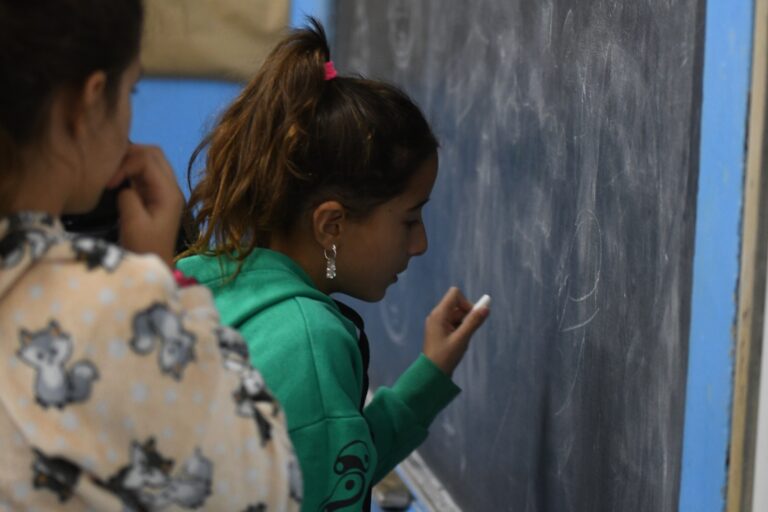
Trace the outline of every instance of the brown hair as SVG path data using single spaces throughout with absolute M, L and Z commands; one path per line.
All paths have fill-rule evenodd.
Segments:
M 38 140 L 44 132 L 51 99 L 54 93 L 63 89 L 80 87 L 86 78 L 95 71 L 101 70 L 107 73 L 106 91 L 109 108 L 115 108 L 120 76 L 139 52 L 143 18 L 143 6 L 141 0 L 0 0 L 0 115 L 0 169 L 3 173 L 4 187 L 9 188 L 9 171 L 18 168 L 20 149 Z
M 271 233 L 291 230 L 303 213 L 326 200 L 337 199 L 354 215 L 365 216 L 375 207 L 402 192 L 416 169 L 437 150 L 438 144 L 422 113 L 403 91 L 387 83 L 350 76 L 325 80 L 325 63 L 330 60 L 330 52 L 324 30 L 317 20 L 310 18 L 310 26 L 293 32 L 277 45 L 256 75 L 224 113 L 217 125 L 198 147 L 190 160 L 189 179 L 191 185 L 195 159 L 207 149 L 204 173 L 191 194 L 189 207 L 194 213 L 194 225 L 200 229 L 200 235 L 185 255 L 199 253 L 232 256 L 242 261 L 254 248 L 268 245 Z

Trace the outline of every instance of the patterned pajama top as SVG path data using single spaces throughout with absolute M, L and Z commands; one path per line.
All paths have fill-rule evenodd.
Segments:
M 262 512 L 299 510 L 302 492 L 300 473 L 279 407 L 265 387 L 260 374 L 250 367 L 247 348 L 237 332 L 221 326 L 208 289 L 196 285 L 179 288 L 167 266 L 155 256 L 137 256 L 100 240 L 66 233 L 58 219 L 28 211 L 0 219 L 0 510 L 143 511 L 174 510 L 209 510 Z

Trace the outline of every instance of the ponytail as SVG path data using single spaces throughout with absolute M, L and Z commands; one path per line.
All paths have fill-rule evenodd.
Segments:
M 415 169 L 437 149 L 437 142 L 421 112 L 402 91 L 388 84 L 356 77 L 339 76 L 326 80 L 326 64 L 332 59 L 325 33 L 318 20 L 310 19 L 310 27 L 292 32 L 272 51 L 256 75 L 224 113 L 215 127 L 192 154 L 187 176 L 192 186 L 194 161 L 206 150 L 205 168 L 199 181 L 192 190 L 189 205 L 200 234 L 197 240 L 183 256 L 195 253 L 232 256 L 242 261 L 254 248 L 268 246 L 271 233 L 288 232 L 307 209 L 329 199 L 337 199 L 354 214 L 364 215 L 377 205 L 402 192 Z

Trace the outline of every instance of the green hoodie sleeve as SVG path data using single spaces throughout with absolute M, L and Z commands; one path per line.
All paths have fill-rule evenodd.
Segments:
M 400 377 L 392 388 L 380 387 L 376 392 L 373 399 L 364 409 L 364 414 L 373 435 L 379 456 L 377 466 L 373 476 L 373 484 L 377 483 L 412 451 L 424 441 L 428 433 L 428 428 L 438 413 L 456 397 L 460 390 L 449 377 L 436 367 L 423 353 Z
M 284 406 L 290 435 L 305 476 L 303 511 L 314 512 L 333 504 L 333 508 L 342 511 L 358 510 L 370 485 L 380 479 L 425 439 L 429 425 L 436 415 L 458 392 L 458 388 L 423 355 L 389 388 L 380 388 L 362 414 L 359 410 L 362 387 L 362 363 L 356 337 L 340 320 L 330 305 L 309 300 L 293 299 L 269 308 L 239 327 L 249 345 L 253 364 L 260 369 L 267 383 Z

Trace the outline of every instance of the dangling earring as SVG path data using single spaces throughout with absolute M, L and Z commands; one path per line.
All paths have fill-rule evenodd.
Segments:
M 335 278 L 337 274 L 336 269 L 336 258 L 337 252 L 336 245 L 332 244 L 330 251 L 330 256 L 328 249 L 324 249 L 324 256 L 326 260 L 326 278 L 331 280 Z

